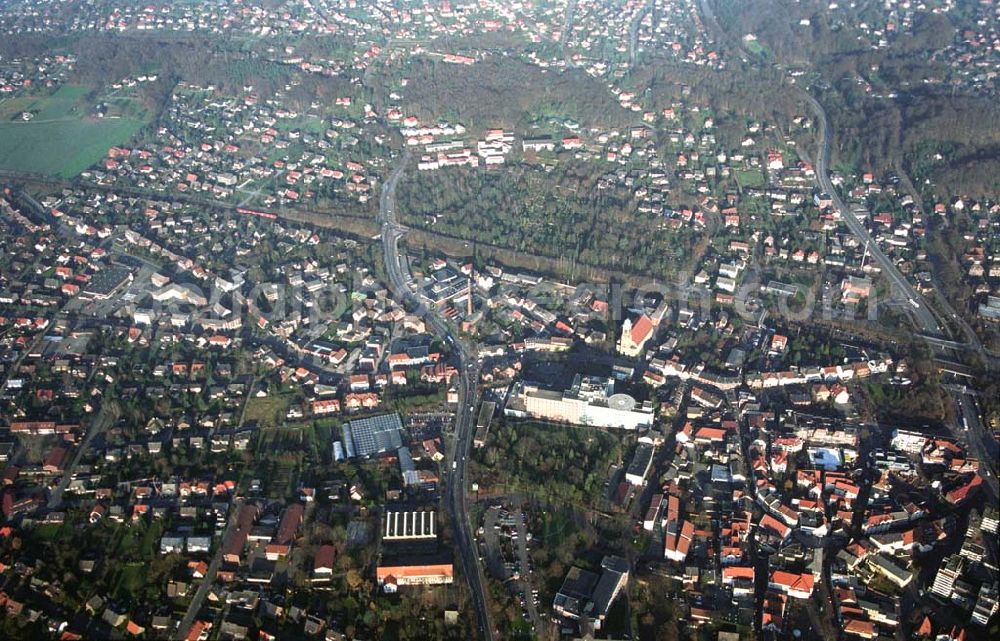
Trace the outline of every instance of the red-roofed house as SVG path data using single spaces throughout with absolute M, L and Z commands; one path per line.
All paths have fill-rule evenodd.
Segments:
M 773 571 L 769 579 L 769 587 L 780 591 L 793 598 L 807 599 L 812 595 L 814 579 L 813 574 L 807 573 L 800 574 L 777 570 Z
M 769 531 L 779 536 L 782 540 L 786 540 L 790 534 L 791 528 L 787 525 L 769 514 L 764 514 L 758 525 L 761 529 Z
M 667 524 L 667 533 L 665 539 L 665 558 L 680 563 L 684 562 L 689 551 L 694 533 L 694 527 L 692 523 L 687 521 L 674 521 Z
M 622 327 L 621 337 L 619 342 L 618 351 L 623 355 L 634 358 L 639 356 L 642 352 L 647 341 L 653 336 L 654 330 L 654 326 L 651 319 L 644 314 L 633 323 L 631 319 L 626 319 Z
M 878 636 L 878 629 L 874 622 L 851 618 L 844 621 L 844 632 L 847 634 L 857 636 L 864 639 L 873 639 Z
M 723 568 L 722 580 L 722 584 L 731 588 L 734 596 L 747 595 L 753 594 L 754 590 L 755 571 L 753 567 L 728 566 Z
M 976 473 L 969 482 L 947 493 L 945 497 L 951 504 L 958 504 L 969 498 L 982 483 L 982 477 Z
M 334 546 L 330 545 L 323 545 L 317 550 L 314 562 L 313 578 L 323 578 L 331 576 L 333 572 L 333 567 L 336 554 Z

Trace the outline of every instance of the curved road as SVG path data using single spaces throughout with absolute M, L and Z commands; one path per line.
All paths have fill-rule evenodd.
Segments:
M 830 195 L 835 208 L 840 211 L 845 224 L 856 237 L 867 246 L 869 257 L 877 262 L 882 272 L 890 281 L 890 298 L 901 302 L 915 323 L 918 335 L 932 345 L 945 346 L 955 350 L 965 350 L 978 353 L 987 371 L 997 368 L 998 355 L 988 350 L 965 320 L 951 307 L 932 275 L 935 297 L 941 311 L 951 319 L 965 335 L 966 343 L 948 340 L 948 331 L 942 325 L 926 300 L 899 271 L 881 250 L 864 225 L 846 205 L 832 184 L 829 172 L 829 163 L 832 135 L 825 110 L 813 96 L 803 91 L 803 96 L 815 112 L 820 122 L 822 140 L 816 166 L 817 181 L 821 189 Z
M 816 169 L 817 181 L 822 189 L 831 197 L 835 209 L 839 211 L 844 222 L 854 235 L 866 246 L 871 259 L 878 263 L 882 273 L 889 279 L 891 285 L 890 298 L 904 302 L 922 333 L 933 335 L 941 335 L 941 327 L 926 302 L 882 251 L 853 211 L 843 201 L 831 181 L 829 171 L 829 162 L 832 139 L 832 135 L 825 110 L 816 99 L 808 94 L 804 95 L 819 118 L 822 138 Z
M 861 222 L 843 201 L 831 181 L 829 171 L 832 133 L 825 110 L 815 98 L 804 90 L 799 90 L 820 120 L 821 140 L 816 166 L 817 183 L 831 198 L 836 209 L 840 211 L 846 225 L 867 247 L 871 258 L 876 261 L 891 284 L 890 296 L 895 300 L 905 299 L 904 306 L 908 309 L 921 337 L 927 342 L 957 349 L 970 349 L 981 355 L 988 371 L 995 366 L 996 355 L 985 348 L 974 332 L 948 304 L 941 305 L 941 309 L 957 322 L 968 340 L 966 344 L 948 340 L 926 301 L 911 285 L 879 248 Z M 980 474 L 984 479 L 988 500 L 995 502 L 1000 492 L 996 466 L 998 446 L 980 420 L 972 392 L 963 388 L 947 387 L 958 410 L 966 421 L 966 428 L 955 436 L 963 437 L 974 454 L 983 464 Z M 720 42 L 727 43 L 746 61 L 747 57 L 738 40 L 729 38 L 716 19 L 709 0 L 698 0 L 706 24 L 717 34 Z M 947 303 L 934 278 L 935 293 L 942 302 Z
M 379 210 L 385 266 L 395 296 L 414 311 L 451 348 L 458 374 L 458 403 L 454 436 L 454 444 L 445 460 L 446 474 L 450 476 L 447 485 L 446 506 L 455 528 L 456 543 L 468 583 L 477 619 L 480 638 L 493 641 L 495 635 L 485 597 L 484 580 L 469 522 L 466 498 L 466 466 L 474 430 L 474 408 L 477 402 L 478 368 L 473 349 L 456 336 L 440 315 L 420 300 L 408 273 L 404 273 L 400 260 L 399 241 L 406 230 L 396 222 L 395 189 L 409 162 L 410 153 L 407 149 L 382 187 Z
M 881 251 L 864 226 L 842 200 L 830 180 L 829 163 L 832 136 L 825 111 L 818 101 L 809 94 L 805 94 L 806 99 L 815 111 L 820 121 L 822 140 L 816 168 L 817 180 L 821 188 L 830 195 L 834 205 L 840 212 L 849 229 L 867 246 L 870 257 L 877 261 L 884 275 L 889 278 L 891 285 L 890 297 L 895 299 L 906 298 L 905 304 L 922 338 L 931 344 L 945 342 L 978 352 L 982 356 L 987 368 L 991 366 L 992 356 L 977 338 L 966 344 L 935 338 L 944 335 L 940 324 L 923 298 Z M 990 502 L 995 502 L 1000 491 L 996 467 L 997 444 L 979 419 L 978 412 L 972 396 L 961 390 L 949 389 L 949 393 L 967 423 L 961 433 L 956 430 L 956 436 L 965 440 L 973 453 L 981 462 L 980 476 L 984 479 L 987 496 Z M 945 309 L 955 318 L 960 318 L 946 305 Z
M 806 91 L 801 91 L 802 96 L 810 105 L 820 121 L 821 142 L 815 170 L 819 187 L 831 196 L 834 206 L 840 213 L 848 228 L 863 243 L 867 246 L 869 254 L 889 280 L 891 284 L 890 298 L 903 301 L 918 325 L 920 331 L 926 334 L 938 335 L 942 332 L 939 324 L 926 303 L 894 265 L 885 255 L 860 221 L 844 202 L 832 183 L 829 173 L 829 165 L 832 142 L 832 133 L 825 110 L 819 102 Z M 746 54 L 736 40 L 729 38 L 717 20 L 708 0 L 700 0 L 699 4 L 706 23 L 711 30 L 715 31 L 720 42 L 729 42 L 729 48 L 734 50 L 746 61 Z

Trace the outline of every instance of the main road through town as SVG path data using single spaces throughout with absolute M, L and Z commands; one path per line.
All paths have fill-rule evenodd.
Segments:
M 851 232 L 867 247 L 869 254 L 892 284 L 890 296 L 896 300 L 905 299 L 904 304 L 909 311 L 919 334 L 929 343 L 961 349 L 968 349 L 979 354 L 988 371 L 996 366 L 997 355 L 987 350 L 968 326 L 949 305 L 935 282 L 936 290 L 946 316 L 957 322 L 969 341 L 965 344 L 949 340 L 927 302 L 912 286 L 880 249 L 863 224 L 841 198 L 830 178 L 829 169 L 833 133 L 825 110 L 815 98 L 803 89 L 799 92 L 810 105 L 819 120 L 821 139 L 815 170 L 819 187 L 828 194 Z M 995 502 L 1000 491 L 997 475 L 998 444 L 980 420 L 972 392 L 949 385 L 948 390 L 959 413 L 965 419 L 955 429 L 964 437 L 974 455 L 980 460 L 982 468 L 980 474 L 984 478 L 988 501 Z M 700 9 L 710 30 L 745 62 L 750 58 L 741 47 L 738 39 L 729 38 L 716 19 L 709 0 L 699 0 Z
M 446 508 L 454 526 L 456 544 L 468 584 L 481 638 L 491 641 L 495 638 L 485 595 L 484 578 L 469 523 L 466 492 L 466 467 L 474 429 L 474 411 L 477 401 L 478 366 L 473 349 L 457 336 L 438 313 L 417 294 L 407 269 L 403 268 L 398 242 L 407 230 L 396 222 L 395 189 L 405 171 L 411 155 L 408 149 L 402 156 L 382 187 L 379 211 L 385 268 L 393 291 L 397 299 L 423 319 L 427 326 L 449 346 L 458 373 L 457 380 L 458 401 L 454 437 L 454 444 L 444 462 L 447 476 Z
M 918 330 L 929 343 L 941 342 L 936 337 L 943 334 L 941 326 L 925 301 L 880 249 L 863 224 L 842 200 L 831 181 L 829 171 L 829 163 L 832 135 L 825 110 L 814 97 L 804 94 L 819 118 L 821 130 L 821 145 L 817 160 L 816 172 L 819 185 L 828 194 L 850 230 L 867 246 L 869 255 L 876 261 L 892 285 L 890 296 L 897 298 L 906 298 L 907 307 Z M 995 502 L 999 491 L 996 466 L 997 443 L 981 422 L 972 396 L 950 387 L 949 392 L 964 419 L 962 435 L 981 463 L 980 475 L 984 478 L 988 500 Z M 963 346 L 979 353 L 988 368 L 994 358 L 977 339 L 967 345 Z
M 838 211 L 850 231 L 864 244 L 871 259 L 878 263 L 882 273 L 889 279 L 891 286 L 890 297 L 897 299 L 904 299 L 920 332 L 930 335 L 941 334 L 941 327 L 927 303 L 883 252 L 853 211 L 844 202 L 832 183 L 829 172 L 829 163 L 832 140 L 832 135 L 826 112 L 817 100 L 810 95 L 804 94 L 820 121 L 821 144 L 817 159 L 816 174 L 819 185 L 831 198 L 834 208 Z

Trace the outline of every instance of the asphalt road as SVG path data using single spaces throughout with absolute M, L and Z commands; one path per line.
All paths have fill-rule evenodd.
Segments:
M 410 154 L 407 149 L 384 184 L 381 192 L 379 214 L 386 271 L 396 298 L 422 318 L 431 330 L 451 347 L 454 364 L 459 373 L 457 379 L 458 403 L 454 436 L 454 444 L 445 460 L 447 483 L 446 507 L 454 525 L 457 548 L 467 579 L 481 638 L 492 641 L 495 634 L 485 598 L 484 579 L 471 531 L 467 510 L 467 492 L 466 466 L 474 430 L 474 409 L 477 403 L 476 382 L 479 376 L 473 350 L 457 337 L 436 311 L 422 302 L 411 288 L 411 278 L 402 268 L 398 242 L 406 230 L 396 222 L 395 189 L 409 162 Z
M 634 67 L 636 63 L 638 51 L 638 32 L 643 19 L 650 8 L 647 2 L 636 16 L 630 25 L 629 30 L 628 48 L 629 60 L 629 68 Z
M 960 434 L 968 444 L 969 449 L 980 462 L 980 474 L 984 480 L 984 488 L 987 493 L 987 503 L 995 505 L 1000 494 L 1000 487 L 998 487 L 997 469 L 998 451 L 1000 447 L 981 423 L 973 395 L 955 390 L 949 390 L 952 396 L 966 422 L 959 425 Z M 966 424 L 968 429 L 964 429 Z
M 817 177 L 820 187 L 830 195 L 836 208 L 840 211 L 849 229 L 868 247 L 870 255 L 893 285 L 890 295 L 896 299 L 908 299 L 902 302 L 909 311 L 922 337 L 932 345 L 937 344 L 953 349 L 971 349 L 981 356 L 988 370 L 996 366 L 997 356 L 985 348 L 972 329 L 947 301 L 936 279 L 932 280 L 940 310 L 963 331 L 968 342 L 965 346 L 943 334 L 942 328 L 923 299 L 874 243 L 867 230 L 843 201 L 830 180 L 829 167 L 832 133 L 825 110 L 815 98 L 803 91 L 803 97 L 808 101 L 820 120 L 822 138 L 816 166 Z M 958 436 L 966 441 L 970 450 L 979 460 L 988 503 L 995 504 L 1000 493 L 998 489 L 997 468 L 1000 446 L 982 424 L 974 401 L 975 391 L 959 389 L 949 385 L 945 386 L 968 425 L 961 424 L 954 428 Z M 738 39 L 729 39 L 719 24 L 708 0 L 699 0 L 699 6 L 709 28 L 715 32 L 722 42 L 726 42 L 745 63 L 748 59 L 747 53 L 740 48 Z M 920 194 L 913 190 L 918 201 Z
M 864 226 L 842 200 L 832 184 L 829 174 L 829 163 L 832 135 L 825 111 L 816 99 L 807 94 L 807 98 L 820 120 L 822 140 L 816 168 L 817 180 L 821 188 L 828 193 L 849 229 L 868 247 L 869 256 L 877 262 L 892 285 L 890 295 L 894 299 L 906 299 L 905 304 L 920 334 L 928 343 L 969 349 L 978 352 L 988 368 L 994 359 L 978 339 L 965 344 L 936 337 L 943 335 L 942 329 L 927 303 L 881 251 Z M 998 496 L 998 480 L 996 475 L 997 443 L 979 420 L 978 412 L 971 395 L 952 389 L 948 391 L 967 422 L 967 430 L 960 426 L 958 435 L 966 441 L 971 451 L 981 463 L 980 475 L 984 478 L 986 491 L 991 502 L 995 502 Z M 944 307 L 955 319 L 959 318 L 950 307 Z M 971 330 L 965 333 L 976 337 Z
M 926 302 L 882 251 L 861 222 L 844 202 L 832 183 L 829 172 L 830 156 L 833 136 L 825 110 L 817 100 L 805 91 L 801 91 L 802 96 L 810 105 L 820 120 L 821 142 L 815 169 L 820 188 L 831 196 L 834 206 L 841 214 L 850 231 L 868 248 L 869 255 L 879 266 L 892 285 L 890 295 L 892 299 L 901 302 L 910 313 L 920 332 L 926 335 L 943 335 L 942 328 Z M 719 37 L 721 42 L 730 42 L 730 48 L 746 62 L 749 57 L 736 40 L 729 39 L 717 20 L 708 1 L 700 0 L 699 5 L 707 26 Z M 972 335 L 968 346 L 979 353 L 988 364 L 992 361 L 991 356 L 966 325 L 963 329 L 967 336 Z M 941 308 L 961 325 L 963 321 L 949 305 Z
M 816 99 L 805 93 L 806 98 L 819 118 L 822 138 L 816 169 L 817 180 L 821 189 L 831 196 L 834 208 L 840 212 L 842 218 L 849 229 L 867 249 L 869 257 L 878 264 L 883 275 L 888 278 L 891 285 L 889 294 L 891 299 L 905 303 L 920 332 L 932 335 L 941 334 L 941 327 L 924 299 L 912 286 L 883 252 L 853 211 L 846 205 L 832 183 L 829 172 L 829 163 L 832 140 L 832 133 L 825 110 Z
M 399 240 L 406 230 L 395 222 L 395 188 L 410 158 L 408 149 L 383 186 L 380 198 L 380 219 L 386 270 L 396 296 L 422 317 L 433 332 L 447 342 L 452 349 L 454 365 L 459 372 L 458 383 L 458 410 L 456 414 L 455 445 L 446 461 L 448 473 L 451 477 L 448 484 L 447 509 L 455 525 L 458 550 L 462 560 L 476 613 L 481 638 L 493 641 L 495 636 L 485 599 L 484 579 L 474 546 L 468 518 L 466 500 L 466 463 L 474 430 L 474 408 L 477 402 L 477 392 L 474 382 L 479 379 L 474 350 L 459 339 L 437 313 L 425 306 L 409 288 L 410 279 L 408 274 L 404 274 L 400 263 Z M 213 581 L 221 557 L 217 555 L 210 566 L 209 572 L 177 632 L 185 634 L 191 625 L 207 590 Z M 297 222 L 322 224 L 321 215 L 315 214 Z M 143 197 L 164 198 L 163 194 L 141 193 Z M 9 172 L 0 172 L 0 176 L 26 178 Z M 52 179 L 39 179 L 49 183 L 70 184 Z M 224 204 L 214 203 L 215 208 L 235 209 Z M 223 543 L 231 533 L 230 527 L 223 538 Z M 288 217 L 286 211 L 278 215 L 283 218 Z M 187 202 L 195 202 L 188 199 L 177 199 Z
M 214 583 L 223 556 L 223 552 L 236 532 L 239 512 L 243 501 L 235 497 L 229 507 L 229 517 L 227 525 L 215 554 L 209 564 L 208 569 L 188 607 L 186 612 L 175 634 L 175 639 L 180 641 L 186 638 L 195 619 L 200 610 L 209 590 Z
M 66 468 L 63 475 L 58 484 L 52 491 L 49 497 L 47 505 L 50 510 L 57 510 L 61 506 L 63 494 L 72 480 L 78 465 L 84 454 L 89 448 L 94 439 L 98 434 L 102 433 L 117 419 L 118 413 L 116 405 L 113 401 L 103 400 L 97 415 L 90 425 L 83 440 L 77 448 L 70 463 Z
M 518 535 L 513 539 L 512 543 L 520 564 L 520 582 L 524 595 L 526 608 L 531 622 L 536 632 L 541 632 L 543 628 L 543 623 L 532 593 L 532 584 L 529 570 L 530 566 L 527 542 L 528 525 L 524 522 L 522 509 L 518 508 L 513 513 L 518 529 Z

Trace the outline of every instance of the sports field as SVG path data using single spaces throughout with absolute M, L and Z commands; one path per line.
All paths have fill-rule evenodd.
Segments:
M 49 97 L 21 97 L 0 101 L 0 170 L 47 174 L 65 177 L 75 176 L 101 159 L 110 147 L 124 143 L 137 133 L 145 123 L 142 113 L 113 118 L 97 119 L 84 101 L 85 88 L 64 85 Z M 24 111 L 33 114 L 31 121 L 23 121 L 20 116 Z

